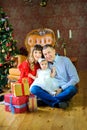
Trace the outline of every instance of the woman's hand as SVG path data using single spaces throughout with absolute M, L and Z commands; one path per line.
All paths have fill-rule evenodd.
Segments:
M 37 78 L 30 73 L 28 75 L 28 77 L 29 77 L 33 79 Z

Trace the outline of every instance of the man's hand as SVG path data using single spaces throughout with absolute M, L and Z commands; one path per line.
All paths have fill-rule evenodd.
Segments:
M 56 95 L 62 92 L 62 88 L 58 88 L 58 90 L 56 90 Z
M 55 77 L 56 73 L 56 68 L 54 66 L 51 71 L 51 77 Z

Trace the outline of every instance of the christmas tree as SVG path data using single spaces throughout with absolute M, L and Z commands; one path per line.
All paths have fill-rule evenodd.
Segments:
M 13 66 L 14 62 L 14 56 L 18 54 L 19 52 L 16 45 L 17 43 L 17 41 L 13 39 L 13 30 L 12 26 L 9 22 L 9 19 L 6 13 L 4 12 L 2 7 L 0 7 L 0 88 L 1 88 L 7 85 L 8 80 L 7 77 L 9 71 L 9 67 L 10 68 Z

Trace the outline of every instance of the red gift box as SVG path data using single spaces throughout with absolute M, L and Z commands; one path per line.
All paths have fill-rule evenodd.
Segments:
M 16 97 L 14 95 L 10 94 L 6 94 L 4 97 L 5 105 L 5 110 L 13 113 L 22 113 L 28 110 L 28 96 L 24 96 Z

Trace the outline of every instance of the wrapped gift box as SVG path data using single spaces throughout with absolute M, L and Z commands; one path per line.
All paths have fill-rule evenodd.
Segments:
M 28 108 L 30 112 L 37 111 L 37 97 L 34 95 L 30 95 L 29 98 L 28 104 Z
M 30 94 L 29 89 L 29 84 L 27 79 L 25 77 L 22 81 L 22 83 L 14 82 L 16 83 L 11 83 L 11 89 L 12 93 L 14 96 L 18 96 L 29 95 Z
M 28 110 L 28 100 L 29 96 L 23 96 L 15 97 L 15 96 L 11 94 L 7 94 L 4 96 L 5 106 L 5 110 L 13 113 L 22 113 Z

